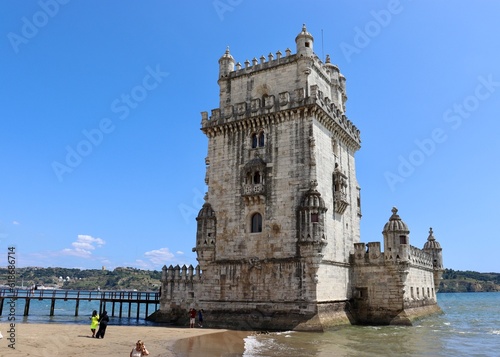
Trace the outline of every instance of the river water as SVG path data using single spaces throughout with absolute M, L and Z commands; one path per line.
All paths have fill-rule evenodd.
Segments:
M 202 336 L 190 339 L 179 348 L 178 353 L 179 357 L 329 357 L 355 357 L 394 356 L 417 357 L 479 356 L 496 357 L 500 356 L 500 292 L 495 293 L 441 293 L 437 295 L 439 304 L 444 313 L 419 320 L 412 327 L 382 326 L 348 326 L 322 333 L 286 332 L 263 334 L 235 334 L 224 337 Z M 57 323 L 88 324 L 91 311 L 99 309 L 99 301 L 80 301 L 79 316 L 75 317 L 75 301 L 56 301 L 55 316 L 49 316 L 50 300 L 32 300 L 28 317 L 22 316 L 24 307 L 23 300 L 16 300 L 16 323 Z M 123 318 L 111 318 L 114 325 L 142 325 L 155 326 L 155 324 L 144 320 L 145 306 L 141 304 L 140 319 L 136 319 L 136 304 L 131 305 L 131 318 L 128 318 L 128 304 L 123 304 Z M 7 322 L 8 309 L 4 302 L 4 309 L 0 321 Z M 154 312 L 155 307 L 152 303 L 149 307 L 149 313 Z M 229 343 L 239 346 L 235 349 L 227 348 Z M 240 342 L 234 343 L 231 339 L 238 338 Z M 205 322 L 206 327 L 210 327 L 210 321 Z M 115 308 L 115 314 L 118 314 L 118 304 Z M 107 305 L 109 315 L 112 307 Z M 214 341 L 221 341 L 218 346 Z
M 412 327 L 380 326 L 376 327 L 362 326 L 348 326 L 322 333 L 286 332 L 251 335 L 245 338 L 241 351 L 230 351 L 225 345 L 215 350 L 210 336 L 195 337 L 188 343 L 179 343 L 178 357 L 306 357 L 373 357 L 377 356 L 434 357 L 480 356 L 495 357 L 500 356 L 500 293 L 440 293 L 438 297 L 438 302 L 444 313 L 440 315 L 429 316 L 418 321 Z M 237 345 L 230 338 L 221 336 L 220 340 Z

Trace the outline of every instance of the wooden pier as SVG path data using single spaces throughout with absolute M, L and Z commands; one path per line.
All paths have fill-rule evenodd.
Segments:
M 141 304 L 145 304 L 145 319 L 149 313 L 149 304 L 155 304 L 155 312 L 158 308 L 159 300 L 159 293 L 155 292 L 119 291 L 87 291 L 65 290 L 26 290 L 16 289 L 12 291 L 11 289 L 0 289 L 0 317 L 3 313 L 4 300 L 25 300 L 23 316 L 29 316 L 30 302 L 33 300 L 51 300 L 49 316 L 54 316 L 56 301 L 75 301 L 75 316 L 78 316 L 80 301 L 84 300 L 89 301 L 99 301 L 100 305 L 99 312 L 108 311 L 108 315 L 115 317 L 115 307 L 118 303 L 118 317 L 122 318 L 123 304 L 128 304 L 128 317 L 131 318 L 131 308 L 132 304 L 137 304 L 136 319 L 140 319 L 140 308 Z M 111 304 L 111 312 L 106 309 L 107 304 Z

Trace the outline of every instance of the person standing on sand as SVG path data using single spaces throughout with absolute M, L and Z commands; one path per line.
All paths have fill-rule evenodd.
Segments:
M 193 308 L 192 307 L 189 311 L 190 323 L 190 328 L 194 328 L 195 326 L 196 314 L 196 310 Z
M 109 318 L 107 314 L 107 311 L 104 311 L 102 315 L 100 316 L 98 320 L 99 322 L 99 328 L 95 337 L 98 338 L 104 338 L 104 337 L 108 323 L 109 323 Z
M 199 327 L 203 327 L 203 316 L 204 310 L 202 309 L 201 308 L 198 312 L 198 325 Z
M 136 344 L 135 349 L 134 347 L 130 353 L 130 357 L 138 357 L 145 356 L 149 355 L 149 351 L 146 348 L 143 341 L 142 340 L 138 340 Z
M 91 323 L 90 327 L 92 334 L 93 339 L 95 336 L 96 330 L 99 324 L 99 315 L 98 315 L 96 310 L 95 309 L 92 313 L 92 316 L 90 317 Z

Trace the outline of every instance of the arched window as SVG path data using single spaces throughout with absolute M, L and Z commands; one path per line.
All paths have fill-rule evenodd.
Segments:
M 259 140 L 258 145 L 259 147 L 263 147 L 265 142 L 265 139 L 264 132 L 260 132 L 259 136 Z
M 253 133 L 251 138 L 252 142 L 252 148 L 257 148 L 258 143 L 258 139 L 257 134 Z
M 251 233 L 263 232 L 262 231 L 262 217 L 260 213 L 256 213 L 252 215 L 251 220 Z

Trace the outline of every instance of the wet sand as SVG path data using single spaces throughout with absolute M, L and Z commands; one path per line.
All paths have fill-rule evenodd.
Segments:
M 241 332 L 216 329 L 139 326 L 108 326 L 104 339 L 92 338 L 89 326 L 85 325 L 57 324 L 43 324 L 21 323 L 15 325 L 15 349 L 9 348 L 9 325 L 5 322 L 0 324 L 0 331 L 4 337 L 0 341 L 0 356 L 49 356 L 82 357 L 93 356 L 118 357 L 129 356 L 130 352 L 139 338 L 143 340 L 152 357 L 172 357 L 221 356 L 230 357 L 242 355 L 244 348 L 244 338 L 252 332 Z

